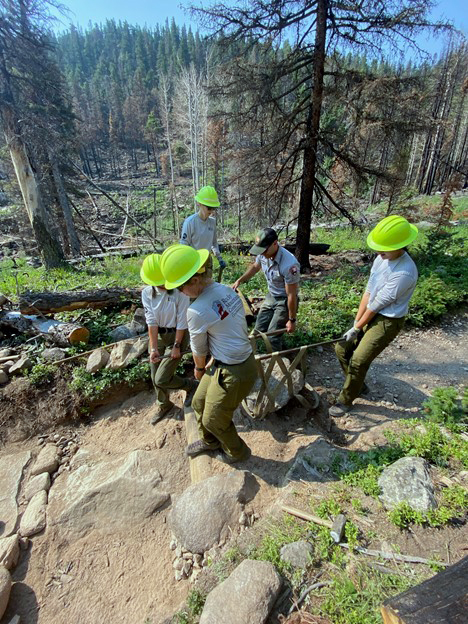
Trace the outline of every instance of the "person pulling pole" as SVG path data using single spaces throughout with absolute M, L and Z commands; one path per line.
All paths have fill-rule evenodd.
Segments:
M 336 344 L 335 351 L 345 375 L 345 381 L 336 404 L 329 409 L 329 414 L 334 417 L 344 416 L 351 408 L 353 402 L 362 392 L 366 375 L 371 363 L 396 337 L 403 327 L 408 305 L 417 283 L 418 273 L 415 263 L 405 249 L 418 236 L 418 229 L 401 216 L 394 215 L 383 218 L 367 236 L 367 245 L 379 253 L 372 266 L 370 277 L 360 303 L 353 326 L 342 336 L 345 342 Z
M 243 306 L 239 296 L 229 287 L 215 282 L 206 268 L 209 252 L 204 249 L 197 250 L 181 245 L 173 245 L 163 252 L 161 263 L 166 288 L 176 288 L 192 300 L 187 312 L 188 327 L 195 368 L 195 378 L 201 382 L 192 399 L 192 404 L 196 417 L 201 438 L 186 447 L 186 454 L 191 457 L 210 451 L 217 451 L 216 458 L 228 464 L 244 460 L 250 456 L 250 449 L 240 437 L 232 421 L 234 411 L 249 393 L 258 375 L 253 350 L 250 344 Z M 208 353 L 212 356 L 213 363 L 207 366 Z

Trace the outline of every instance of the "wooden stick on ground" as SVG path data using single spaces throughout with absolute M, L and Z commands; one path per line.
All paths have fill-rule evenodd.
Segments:
M 354 550 L 362 554 L 369 556 L 378 557 L 382 557 L 383 559 L 399 561 L 410 563 L 432 564 L 436 561 L 428 559 L 415 556 L 402 555 L 383 551 L 373 550 L 360 547 L 355 547 Z M 450 564 L 437 560 L 437 565 L 446 567 Z M 345 543 L 341 543 L 340 546 L 346 549 L 350 550 L 349 545 Z
M 332 522 L 325 520 L 307 512 L 303 512 L 303 511 L 296 508 L 290 507 L 291 506 L 282 505 L 281 508 L 284 511 L 292 515 L 307 521 L 313 522 L 318 525 L 323 526 L 330 529 L 333 527 Z

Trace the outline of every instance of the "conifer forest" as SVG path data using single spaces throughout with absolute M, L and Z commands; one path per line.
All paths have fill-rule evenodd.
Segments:
M 321 0 L 267 2 L 254 0 L 246 10 L 240 3 L 193 9 L 186 26 L 170 22 L 143 27 L 111 20 L 82 29 L 75 27 L 57 34 L 50 16 L 53 3 L 48 0 L 0 0 L 0 118 L 3 131 L 0 159 L 0 193 L 17 193 L 17 204 L 25 207 L 33 235 L 45 266 L 56 266 L 83 252 L 77 229 L 90 202 L 82 183 L 104 189 L 106 180 L 120 180 L 123 198 L 145 235 L 161 243 L 177 236 L 181 206 L 193 209 L 193 192 L 203 184 L 214 184 L 223 199 L 220 218 L 233 238 L 240 240 L 260 225 L 283 226 L 296 240 L 296 255 L 306 269 L 311 221 L 334 217 L 355 225 L 363 207 L 388 200 L 388 214 L 408 194 L 428 194 L 465 189 L 468 180 L 467 47 L 460 35 L 447 24 L 429 22 L 430 1 L 340 2 Z M 129 195 L 141 175 L 150 174 L 155 210 L 145 211 Z M 445 39 L 444 52 L 434 58 L 418 50 L 417 35 L 423 31 Z

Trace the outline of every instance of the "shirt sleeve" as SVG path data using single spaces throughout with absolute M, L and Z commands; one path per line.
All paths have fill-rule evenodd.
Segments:
M 156 318 L 155 315 L 151 300 L 152 299 L 151 294 L 152 291 L 151 288 L 145 288 L 142 292 L 142 304 L 144 308 L 145 312 L 145 317 L 148 327 L 157 326 Z
M 189 219 L 185 219 L 182 226 L 180 240 L 180 244 L 182 244 L 190 246 L 191 240 L 191 231 Z
M 177 303 L 177 315 L 176 330 L 183 330 L 187 329 L 188 325 L 187 318 L 187 311 L 190 304 L 190 298 L 185 295 L 180 293 Z
M 378 312 L 389 305 L 396 302 L 410 290 L 414 287 L 415 281 L 414 276 L 405 272 L 403 272 L 392 274 L 383 287 L 379 290 L 368 304 L 367 308 L 375 312 Z
M 372 265 L 370 274 L 366 287 L 365 292 L 370 293 L 371 293 L 374 284 L 375 278 L 375 273 L 378 266 L 380 266 L 381 262 L 380 256 L 377 256 Z
M 258 254 L 255 258 L 255 264 L 259 266 L 260 267 L 262 267 L 261 260 L 260 261 L 261 256 L 259 255 Z
M 300 282 L 300 268 L 299 264 L 293 264 L 286 268 L 283 276 L 285 283 L 290 284 L 295 284 Z
M 201 315 L 189 307 L 187 314 L 187 318 L 190 337 L 191 349 L 193 354 L 199 356 L 207 356 L 209 351 L 208 342 L 208 335 L 207 331 L 208 327 L 201 317 Z
M 216 257 L 219 259 L 221 258 L 221 254 L 219 248 L 217 238 L 217 223 L 215 220 L 213 239 L 212 250 Z

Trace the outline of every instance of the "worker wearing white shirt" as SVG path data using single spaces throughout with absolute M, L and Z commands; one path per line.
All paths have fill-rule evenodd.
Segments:
M 191 345 L 195 366 L 195 378 L 201 382 L 193 397 L 192 404 L 197 420 L 200 435 L 200 439 L 186 446 L 186 454 L 191 457 L 209 451 L 219 450 L 215 457 L 226 463 L 246 460 L 250 455 L 250 449 L 238 434 L 232 421 L 234 411 L 248 394 L 258 376 L 256 364 L 249 338 L 243 305 L 238 295 L 231 288 L 213 281 L 206 267 L 208 250 L 196 250 L 178 245 L 173 245 L 162 254 L 161 268 L 166 280 L 165 285 L 169 288 L 177 288 L 192 299 L 187 315 Z M 212 363 L 208 364 L 209 354 L 212 358 Z
M 198 250 L 205 249 L 211 252 L 217 257 L 220 268 L 224 269 L 226 265 L 221 255 L 217 240 L 216 219 L 213 215 L 220 204 L 216 190 L 211 186 L 204 186 L 199 191 L 195 197 L 198 208 L 198 212 L 186 218 L 182 226 L 180 241 L 181 244 L 188 245 Z
M 171 410 L 174 405 L 169 398 L 169 390 L 183 389 L 189 392 L 194 389 L 196 383 L 189 379 L 176 376 L 176 370 L 181 358 L 181 351 L 186 351 L 188 346 L 187 317 L 187 311 L 190 299 L 177 290 L 166 290 L 163 285 L 164 279 L 160 270 L 159 261 L 160 255 L 152 254 L 145 258 L 140 274 L 144 282 L 149 284 L 142 292 L 142 302 L 148 327 L 149 337 L 151 377 L 157 396 L 157 403 L 156 410 L 151 419 L 151 424 L 156 424 Z M 166 349 L 170 349 L 170 356 L 160 360 L 165 354 Z
M 344 343 L 336 343 L 335 351 L 345 374 L 345 381 L 337 403 L 328 410 L 331 416 L 338 417 L 343 416 L 350 408 L 354 400 L 363 391 L 365 377 L 371 363 L 396 337 L 403 327 L 408 305 L 417 283 L 418 273 L 415 263 L 405 249 L 418 235 L 418 229 L 402 217 L 393 215 L 381 220 L 368 236 L 367 245 L 378 252 L 352 328 L 343 335 Z

